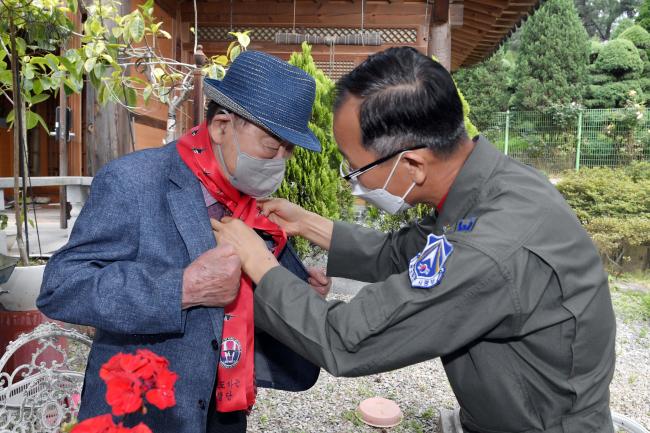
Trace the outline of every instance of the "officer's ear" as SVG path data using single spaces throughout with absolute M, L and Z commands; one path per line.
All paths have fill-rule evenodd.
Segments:
M 430 150 L 426 149 L 420 149 L 415 151 L 411 151 L 404 153 L 402 159 L 407 165 L 407 172 L 408 172 L 412 182 L 419 186 L 423 185 L 427 177 L 427 159 L 421 154 Z

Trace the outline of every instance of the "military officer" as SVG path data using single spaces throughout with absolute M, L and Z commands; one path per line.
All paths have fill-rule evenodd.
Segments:
M 347 223 L 333 222 L 281 199 L 264 202 L 261 211 L 292 235 L 300 235 L 329 251 L 327 274 L 370 282 L 348 303 L 324 300 L 279 264 L 253 231 L 234 219 L 212 224 L 218 241 L 232 244 L 240 257 L 243 269 L 255 283 L 255 324 L 310 360 L 337 376 L 357 376 L 377 373 L 440 357 L 460 406 L 461 423 L 466 432 L 612 433 L 613 429 L 609 407 L 609 386 L 614 370 L 615 321 L 606 276 L 593 243 L 562 196 L 542 175 L 502 154 L 481 136 L 471 140 L 465 132 L 461 102 L 449 73 L 437 63 L 413 49 L 401 47 L 374 54 L 339 82 L 333 131 L 345 161 L 340 172 L 352 185 L 353 193 L 394 214 L 420 202 L 432 207 L 431 215 L 396 232 L 387 234 Z

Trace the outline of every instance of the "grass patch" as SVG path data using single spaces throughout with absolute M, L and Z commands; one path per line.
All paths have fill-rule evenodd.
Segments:
M 347 410 L 342 413 L 342 417 L 346 420 L 350 422 L 356 426 L 360 426 L 364 424 L 359 420 L 359 419 L 356 414 L 355 410 Z
M 626 273 L 612 280 L 612 284 L 616 284 L 616 281 L 620 281 L 634 283 L 644 286 L 650 290 L 650 271 L 638 271 L 634 272 Z
M 433 408 L 428 408 L 420 415 L 422 419 L 429 420 L 433 420 L 436 415 L 436 413 Z
M 639 292 L 635 291 L 620 291 L 615 288 L 612 291 L 612 300 L 616 316 L 626 321 L 650 321 L 650 293 Z

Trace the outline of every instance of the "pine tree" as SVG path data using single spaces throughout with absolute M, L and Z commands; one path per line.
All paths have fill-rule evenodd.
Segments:
M 587 33 L 571 0 L 548 0 L 528 21 L 522 30 L 520 52 L 517 58 L 514 74 L 515 93 L 513 97 L 513 105 L 521 110 L 536 110 L 559 105 L 567 105 L 571 103 L 581 103 L 588 77 L 587 70 L 589 50 L 589 43 Z
M 292 54 L 289 63 L 303 69 L 316 80 L 316 93 L 309 127 L 321 143 L 322 151 L 319 153 L 296 147 L 292 158 L 288 161 L 284 181 L 277 194 L 306 209 L 331 219 L 351 219 L 352 198 L 349 188 L 339 175 L 339 167 L 342 157 L 336 145 L 332 132 L 334 91 L 335 85 L 316 65 L 311 54 L 311 48 L 307 43 L 303 43 L 301 52 Z M 308 242 L 303 239 L 296 239 L 295 245 L 302 256 L 309 252 Z
M 639 10 L 639 13 L 636 19 L 636 23 L 643 27 L 646 31 L 650 32 L 650 0 L 644 0 L 644 1 Z
M 511 64 L 505 60 L 503 53 L 499 52 L 477 65 L 457 71 L 454 75 L 458 88 L 462 90 L 465 98 L 471 107 L 470 118 L 480 131 L 488 128 L 492 122 L 495 113 L 507 110 L 509 101 L 511 96 L 510 85 Z

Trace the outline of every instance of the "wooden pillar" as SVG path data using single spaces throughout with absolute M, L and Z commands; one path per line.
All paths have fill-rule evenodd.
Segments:
M 131 115 L 127 109 L 118 104 L 111 102 L 102 107 L 97 101 L 96 90 L 89 84 L 86 88 L 86 129 L 83 134 L 83 142 L 86 143 L 88 175 L 93 176 L 107 163 L 127 153 L 131 152 L 134 148 L 134 141 Z M 123 14 L 130 12 L 130 1 L 123 1 L 119 12 Z
M 68 176 L 68 152 L 67 133 L 68 129 L 67 120 L 67 98 L 62 84 L 59 93 L 59 117 L 56 131 L 59 132 L 55 137 L 58 142 L 59 152 L 59 176 Z M 67 205 L 66 190 L 65 186 L 59 186 L 60 228 L 64 229 L 67 228 Z M 66 44 L 61 48 L 66 49 Z
M 447 69 L 451 71 L 451 24 L 449 18 L 449 8 L 450 10 L 449 0 L 435 0 L 431 16 L 429 34 L 428 49 L 427 51 L 428 55 L 435 55 L 440 63 Z
M 73 134 L 70 138 L 68 145 L 68 174 L 74 176 L 83 176 L 82 149 L 82 94 L 74 94 L 68 97 L 68 105 L 72 111 L 72 125 L 69 125 L 69 131 Z M 73 36 L 68 43 L 71 48 L 79 48 L 82 42 L 78 36 Z M 78 12 L 73 18 L 74 25 L 78 29 L 82 28 L 81 16 Z
M 204 118 L 204 109 L 203 80 L 201 69 L 206 63 L 207 59 L 204 53 L 201 45 L 197 45 L 197 50 L 194 54 L 194 60 L 196 67 L 193 73 L 193 126 L 196 126 L 203 122 Z

